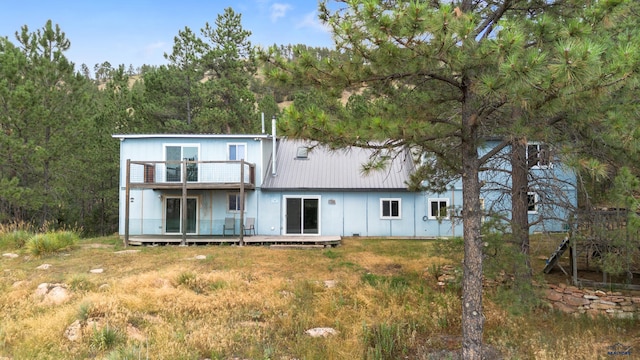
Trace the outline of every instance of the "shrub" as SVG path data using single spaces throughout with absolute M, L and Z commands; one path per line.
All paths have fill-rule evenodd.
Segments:
M 27 250 L 34 256 L 41 256 L 68 249 L 75 245 L 78 242 L 79 238 L 74 232 L 66 231 L 62 231 L 58 232 L 49 232 L 42 234 L 38 234 L 32 237 L 27 241 L 26 246 Z
M 90 348 L 96 351 L 101 351 L 108 350 L 113 348 L 117 345 L 124 340 L 124 335 L 116 328 L 111 327 L 107 325 L 100 329 L 94 328 L 90 338 Z
M 0 248 L 5 249 L 18 249 L 24 247 L 29 238 L 32 236 L 32 233 L 28 232 L 25 230 L 15 230 L 8 232 L 0 232 Z

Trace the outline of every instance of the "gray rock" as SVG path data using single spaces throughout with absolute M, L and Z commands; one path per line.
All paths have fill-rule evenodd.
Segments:
M 327 327 L 320 327 L 318 328 L 313 328 L 305 331 L 306 334 L 310 336 L 315 338 L 320 337 L 327 337 L 332 335 L 336 335 L 339 333 L 335 329 Z
M 81 320 L 77 320 L 67 327 L 64 333 L 64 336 L 69 340 L 75 342 L 80 340 L 82 332 L 82 325 L 80 321 Z

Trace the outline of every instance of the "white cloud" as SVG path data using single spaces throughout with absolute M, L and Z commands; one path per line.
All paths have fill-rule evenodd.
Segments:
M 167 43 L 159 41 L 161 42 L 157 42 L 149 44 L 145 46 L 145 52 L 148 53 L 152 53 L 158 50 L 158 49 L 162 49 L 166 47 L 166 44 Z
M 279 18 L 286 16 L 286 14 L 292 7 L 292 6 L 288 4 L 278 3 L 274 3 L 271 7 L 271 12 L 270 17 L 272 22 L 276 22 Z
M 296 25 L 297 28 L 309 28 L 320 31 L 325 32 L 330 32 L 330 28 L 324 24 L 318 19 L 318 15 L 316 11 L 311 12 L 306 14 Z

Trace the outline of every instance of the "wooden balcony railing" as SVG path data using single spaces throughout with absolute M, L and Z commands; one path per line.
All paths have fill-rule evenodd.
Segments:
M 238 188 L 242 186 L 246 189 L 255 189 L 255 164 L 249 163 L 243 160 L 235 161 L 192 161 L 188 160 L 180 161 L 132 161 L 127 161 L 128 185 L 133 188 L 147 188 L 164 189 L 181 188 L 185 182 L 188 189 L 221 189 Z
M 130 192 L 132 188 L 173 189 L 171 190 L 181 189 L 182 195 L 181 202 L 182 224 L 187 224 L 187 192 L 192 189 L 231 189 L 240 191 L 240 203 L 244 204 L 245 190 L 255 189 L 255 164 L 248 163 L 243 160 L 237 161 L 194 161 L 190 160 L 176 161 L 132 161 L 128 158 L 126 162 L 125 187 L 125 234 L 124 244 L 128 247 L 129 239 L 130 217 Z M 183 226 L 182 237 L 182 244 L 186 244 L 187 226 Z M 244 224 L 244 211 L 240 211 L 240 224 Z M 240 236 L 240 244 L 243 245 L 243 235 L 241 231 Z

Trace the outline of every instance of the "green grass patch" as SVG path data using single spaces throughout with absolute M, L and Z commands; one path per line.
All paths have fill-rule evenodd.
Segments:
M 100 329 L 94 328 L 89 340 L 90 342 L 90 348 L 95 351 L 107 351 L 112 349 L 123 342 L 124 342 L 125 338 L 124 334 L 116 328 L 106 325 Z
M 78 243 L 79 237 L 76 233 L 69 231 L 60 231 L 58 232 L 49 232 L 35 235 L 26 241 L 26 248 L 29 253 L 35 256 L 43 256 L 70 249 Z
M 24 247 L 27 242 L 33 235 L 33 234 L 25 230 L 15 230 L 7 232 L 3 233 L 0 233 L 0 249 L 5 250 L 16 249 L 20 249 Z

